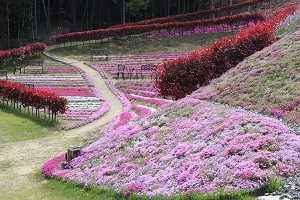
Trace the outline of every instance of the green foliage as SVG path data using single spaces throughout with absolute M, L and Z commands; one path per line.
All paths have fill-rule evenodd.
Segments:
M 100 188 L 96 186 L 86 186 L 88 187 L 81 186 L 72 181 L 64 182 L 54 179 L 43 185 L 43 188 L 49 192 L 49 188 L 51 192 L 49 194 L 53 195 L 53 199 L 86 199 L 86 200 L 93 199 L 114 199 L 123 200 L 121 199 L 128 200 L 145 200 L 150 199 L 149 197 L 142 195 L 135 194 L 131 194 L 127 197 L 124 196 L 122 192 L 116 191 L 110 188 Z M 238 191 L 232 192 L 228 192 L 220 191 L 220 192 L 204 194 L 200 193 L 194 193 L 185 195 L 159 196 L 151 197 L 151 199 L 156 200 L 253 200 L 256 198 L 247 191 L 236 192 Z
M 34 188 L 30 188 L 30 190 L 26 191 L 21 198 L 14 198 L 17 199 L 26 199 L 61 200 L 107 200 L 126 199 L 122 193 L 109 188 L 101 188 L 94 186 L 89 186 L 85 187 L 81 185 L 76 184 L 76 182 L 72 181 L 63 182 L 57 179 L 45 179 L 41 176 L 41 172 L 38 172 L 31 175 L 31 179 L 35 181 L 35 182 L 39 182 L 39 186 Z M 30 196 L 32 198 L 23 198 Z M 0 197 L 0 199 L 6 199 L 1 197 Z
M 265 191 L 269 193 L 273 193 L 272 192 L 280 190 L 281 187 L 283 183 L 282 180 L 274 177 L 272 177 L 269 179 L 269 183 L 266 186 L 266 187 Z
M 141 12 L 142 11 L 146 9 L 148 7 L 150 0 L 130 0 L 130 1 L 125 3 L 126 7 L 126 9 L 132 16 L 139 17 L 142 15 Z

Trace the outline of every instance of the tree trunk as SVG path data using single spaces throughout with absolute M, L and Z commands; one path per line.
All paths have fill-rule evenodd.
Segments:
M 111 12 L 109 4 L 109 1 L 107 1 L 107 8 L 108 22 L 107 27 L 110 27 L 111 25 Z
M 34 10 L 35 14 L 34 18 L 35 22 L 35 34 L 37 37 L 38 31 L 37 32 L 38 28 L 37 17 L 37 0 L 35 0 L 35 7 L 34 5 L 35 12 Z
M 181 0 L 178 0 L 178 9 L 177 13 L 180 14 L 180 4 Z
M 50 24 L 50 0 L 48 0 L 48 24 L 49 34 L 50 32 L 50 27 L 51 29 Z
M 193 12 L 197 11 L 196 10 L 195 5 L 196 7 L 195 3 L 196 5 L 195 0 L 193 0 L 192 2 L 193 6 L 192 4 L 193 8 Z
M 95 0 L 93 0 L 92 5 L 92 9 L 90 19 L 90 24 L 89 28 L 92 29 L 93 29 L 93 20 L 94 12 L 95 8 L 94 10 L 95 4 Z
M 122 0 L 122 23 L 125 24 L 126 23 L 125 14 L 125 0 Z
M 24 0 L 23 3 L 23 10 L 22 21 L 21 34 L 20 33 L 21 38 L 20 39 L 22 38 L 23 33 L 25 24 L 25 20 L 26 8 L 25 3 L 26 5 L 26 1 Z
M 215 5 L 214 4 L 214 0 L 211 0 L 211 9 L 214 9 Z M 215 14 L 213 12 L 212 18 L 215 18 Z
M 71 0 L 69 0 L 67 6 L 65 10 L 65 12 L 64 16 L 61 21 L 64 21 L 66 17 L 66 15 L 68 12 L 70 5 Z
M 11 48 L 10 47 L 10 27 L 9 12 L 9 5 L 7 1 L 6 5 L 7 3 L 7 49 Z
M 73 31 L 76 31 L 77 30 L 76 17 L 76 6 L 77 8 L 76 4 L 76 0 L 71 0 L 71 10 L 70 8 L 71 12 L 71 16 L 73 24 Z
M 70 146 L 67 150 L 66 157 L 66 161 L 68 162 L 77 157 L 81 155 L 81 151 L 82 147 L 80 146 Z
M 155 16 L 155 4 L 156 0 L 152 0 L 152 11 L 151 18 L 153 19 Z
M 48 14 L 48 12 L 46 8 L 44 0 L 42 0 L 44 12 L 46 19 L 46 27 L 48 34 L 50 31 L 50 21 L 49 17 L 50 17 Z
M 230 7 L 232 4 L 232 0 L 230 0 Z M 231 9 L 230 14 L 231 16 L 233 14 Z
M 59 8 L 58 13 L 58 21 L 60 21 L 61 17 L 61 10 L 62 2 L 63 1 L 59 0 L 59 6 L 58 10 Z M 35 1 L 36 1 L 37 0 L 35 0 Z
M 88 0 L 87 0 L 84 10 L 82 17 L 81 23 L 80 26 L 82 30 L 84 30 L 83 27 L 83 23 L 86 12 L 88 13 L 88 4 Z M 87 20 L 88 18 L 88 14 L 87 15 Z M 87 28 L 88 30 L 88 25 Z
M 160 10 L 159 8 L 160 13 L 160 17 L 163 17 L 163 1 L 161 0 L 160 3 Z
M 168 0 L 168 5 L 167 16 L 170 16 L 170 0 Z

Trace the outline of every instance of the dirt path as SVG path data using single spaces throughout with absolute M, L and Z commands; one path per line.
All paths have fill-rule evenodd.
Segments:
M 71 145 L 78 145 L 76 139 L 77 138 L 94 129 L 102 125 L 119 114 L 122 110 L 122 104 L 117 98 L 107 87 L 104 81 L 98 73 L 98 72 L 89 67 L 82 62 L 78 62 L 73 60 L 73 64 L 85 71 L 91 78 L 95 86 L 109 104 L 109 112 L 99 119 L 94 121 L 91 123 L 73 130 L 65 131 L 58 131 L 47 136 L 49 137 L 14 143 L 6 143 L 1 146 L 0 151 L 0 161 L 6 162 L 9 167 L 3 171 L 0 172 L 0 199 L 48 199 L 43 197 L 43 194 L 39 194 L 40 183 L 31 175 L 39 171 L 44 162 L 66 151 L 67 148 Z

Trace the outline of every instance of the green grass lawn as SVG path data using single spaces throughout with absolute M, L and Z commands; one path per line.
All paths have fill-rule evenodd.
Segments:
M 61 56 L 79 56 L 83 57 L 90 56 L 90 49 L 101 48 L 108 50 L 110 53 L 110 55 L 122 55 L 145 54 L 170 53 L 175 53 L 190 52 L 201 48 L 211 44 L 216 40 L 218 40 L 225 36 L 230 36 L 235 34 L 237 32 L 233 31 L 234 32 L 223 32 L 207 34 L 186 35 L 180 36 L 160 37 L 155 39 L 151 38 L 151 34 L 143 34 L 136 36 L 131 36 L 123 37 L 116 39 L 111 38 L 108 42 L 106 38 L 103 42 L 99 42 L 94 44 L 90 44 L 85 41 L 85 45 L 81 45 L 75 46 L 76 42 L 73 43 L 74 46 L 54 49 L 49 52 L 56 53 L 54 54 Z M 81 42 L 77 44 L 83 44 Z M 60 46 L 63 47 L 63 44 Z
M 49 134 L 50 134 L 49 130 L 42 125 L 37 122 L 36 122 L 25 117 L 21 117 L 14 114 L 10 113 L 6 110 L 0 107 L 0 144 L 3 143 L 12 142 L 16 142 L 33 139 L 44 137 Z

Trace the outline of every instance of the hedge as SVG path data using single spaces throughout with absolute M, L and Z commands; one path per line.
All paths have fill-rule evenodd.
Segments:
M 157 66 L 157 78 L 155 82 L 155 86 L 163 96 L 172 98 L 175 100 L 182 98 L 194 91 L 201 86 L 207 85 L 211 80 L 220 76 L 229 69 L 234 67 L 245 58 L 271 44 L 276 41 L 275 36 L 275 27 L 298 8 L 295 6 L 291 6 L 281 10 L 275 17 L 274 17 L 263 23 L 245 29 L 230 37 L 226 37 L 205 48 L 204 50 L 191 52 L 187 57 L 181 57 L 175 60 L 163 63 Z

